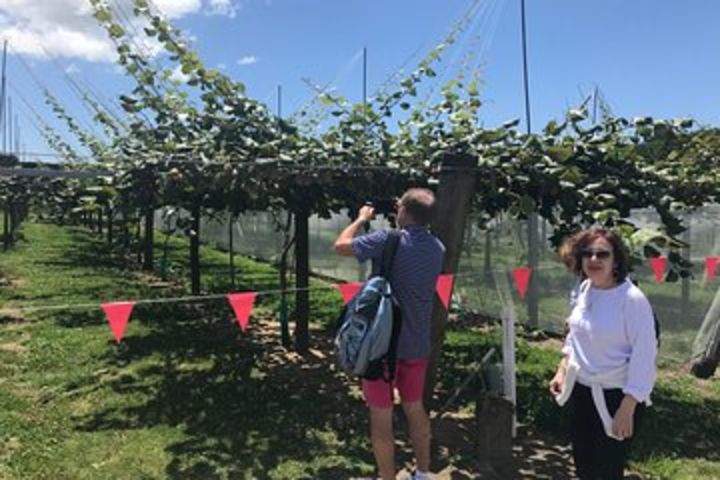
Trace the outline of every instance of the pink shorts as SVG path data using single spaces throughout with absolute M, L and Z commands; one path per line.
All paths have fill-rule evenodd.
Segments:
M 362 389 L 367 405 L 374 408 L 391 408 L 393 405 L 393 387 L 397 388 L 402 402 L 405 403 L 415 402 L 422 399 L 425 380 L 425 376 L 428 360 L 425 358 L 421 359 L 400 359 L 397 361 L 395 378 L 392 385 L 381 379 L 377 380 L 362 380 Z

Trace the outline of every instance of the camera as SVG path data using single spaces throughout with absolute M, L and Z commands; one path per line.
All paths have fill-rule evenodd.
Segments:
M 395 214 L 396 198 L 376 198 L 366 202 L 366 205 L 373 207 L 376 215 L 381 214 L 387 216 Z

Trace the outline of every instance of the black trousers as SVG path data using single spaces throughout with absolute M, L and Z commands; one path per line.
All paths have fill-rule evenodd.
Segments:
M 619 441 L 606 435 L 602 422 L 594 404 L 590 388 L 576 383 L 573 390 L 569 404 L 570 412 L 570 431 L 577 477 L 582 480 L 622 480 L 629 449 L 632 439 L 627 439 Z M 604 394 L 609 413 L 613 416 L 619 407 L 624 395 L 621 389 L 605 389 Z M 637 405 L 634 416 L 633 436 L 637 434 L 638 425 L 644 413 L 645 403 Z

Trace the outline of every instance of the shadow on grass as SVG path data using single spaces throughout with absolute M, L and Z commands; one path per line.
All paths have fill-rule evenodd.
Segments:
M 121 367 L 142 362 L 131 373 L 119 374 L 106 384 L 114 393 L 129 398 L 125 406 L 105 408 L 82 419 L 76 428 L 86 431 L 140 429 L 166 425 L 181 429 L 185 439 L 168 445 L 172 458 L 166 469 L 167 478 L 245 478 L 249 474 L 254 478 L 320 478 L 333 479 L 366 473 L 371 470 L 372 458 L 366 443 L 366 412 L 360 401 L 348 398 L 348 385 L 342 376 L 329 370 L 327 359 L 309 355 L 304 358 L 286 352 L 280 345 L 276 327 L 254 321 L 246 334 L 239 333 L 237 325 L 231 324 L 228 312 L 216 307 L 201 311 L 197 308 L 176 308 L 173 316 L 165 312 L 162 323 L 142 318 L 151 328 L 150 334 L 127 337 L 117 349 L 111 349 L 104 360 L 122 371 Z

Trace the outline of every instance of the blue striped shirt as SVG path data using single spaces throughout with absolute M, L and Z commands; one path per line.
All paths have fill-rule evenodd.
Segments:
M 395 295 L 400 304 L 402 313 L 402 326 L 398 346 L 398 359 L 416 359 L 429 357 L 431 349 L 431 316 L 437 277 L 441 272 L 445 251 L 444 245 L 423 226 L 409 225 L 400 230 L 401 234 L 400 240 L 391 271 L 390 280 Z M 368 260 L 379 262 L 382 256 L 383 248 L 388 235 L 387 231 L 381 230 L 354 238 L 352 244 L 353 252 L 358 261 L 362 263 Z

